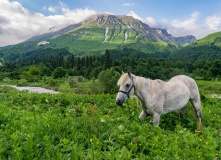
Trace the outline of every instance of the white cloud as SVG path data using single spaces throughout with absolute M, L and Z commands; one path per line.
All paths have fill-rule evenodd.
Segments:
M 143 21 L 144 20 L 133 11 L 131 11 L 126 15 L 131 16 L 139 20 Z
M 65 26 L 76 23 L 78 23 L 90 16 L 97 14 L 97 12 L 93 10 L 87 9 L 89 8 L 82 9 L 70 10 L 64 3 L 60 2 L 60 6 L 52 7 L 50 8 L 51 12 L 57 12 L 57 10 L 60 10 L 62 14 L 60 15 L 54 15 L 46 16 L 40 13 L 32 12 L 25 8 L 19 3 L 14 1 L 12 3 L 8 0 L 0 0 L 0 46 L 3 46 L 11 44 L 15 44 L 23 41 L 35 35 L 44 33 L 49 32 L 49 28 L 56 27 L 56 29 L 60 29 Z M 45 7 L 41 9 L 47 9 Z
M 56 7 L 54 7 L 50 6 L 49 8 L 48 6 L 48 11 L 55 13 L 56 11 Z
M 136 4 L 134 3 L 123 3 L 122 5 L 127 6 L 131 6 Z
M 220 29 L 221 25 L 221 18 L 220 16 L 216 16 L 206 17 L 205 20 L 205 24 L 197 24 L 198 18 L 199 20 L 200 13 L 196 11 L 192 13 L 189 18 L 181 21 L 182 20 L 175 19 L 170 22 L 166 19 L 165 18 L 160 22 L 156 21 L 154 18 L 150 17 L 142 18 L 138 16 L 135 12 L 131 11 L 127 14 L 133 17 L 142 21 L 150 26 L 150 27 L 157 28 L 167 29 L 169 33 L 176 37 L 189 35 L 193 35 L 198 39 L 202 38 L 211 33 L 217 32 Z
M 209 16 L 211 17 L 207 17 L 205 21 L 207 25 L 211 28 L 215 30 L 218 30 L 219 25 L 220 27 L 221 21 L 221 17 L 217 16 Z
M 197 24 L 197 21 L 199 17 L 200 13 L 199 12 L 195 12 L 187 19 L 182 21 L 178 20 L 174 20 L 169 24 L 167 23 L 166 25 L 169 33 L 170 33 L 175 36 L 182 36 L 189 35 L 193 35 L 198 39 L 202 38 L 211 33 L 218 31 L 218 30 L 213 28 L 209 25 L 207 23 L 203 24 Z
M 152 27 L 156 28 L 159 27 L 160 27 L 160 25 L 154 18 L 150 17 L 145 17 L 147 18 L 143 20 L 143 21 Z

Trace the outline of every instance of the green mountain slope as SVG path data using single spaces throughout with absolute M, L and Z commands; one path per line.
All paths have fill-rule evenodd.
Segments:
M 5 47 L 0 49 L 0 57 L 2 57 L 6 60 L 12 61 L 21 59 L 22 55 L 28 52 L 39 49 L 50 48 L 58 49 L 60 48 L 64 48 L 72 54 L 78 56 L 95 55 L 99 55 L 104 54 L 105 49 L 114 50 L 122 50 L 125 48 L 127 48 L 140 51 L 147 54 L 157 52 L 166 52 L 164 51 L 172 52 L 178 49 L 179 45 L 172 43 L 163 41 L 166 36 L 138 20 L 128 16 L 99 15 L 93 18 L 83 22 L 77 25 L 73 25 L 62 30 L 56 32 L 34 37 L 27 42 L 22 43 L 17 45 Z
M 215 44 L 216 46 L 220 46 L 221 32 L 215 32 L 217 33 L 210 34 L 207 36 L 199 40 L 198 40 L 191 44 L 192 45 L 200 45 L 211 44 Z
M 221 59 L 221 32 L 216 32 L 194 42 L 178 50 L 171 55 L 173 57 L 181 58 L 185 59 L 204 60 L 210 60 Z

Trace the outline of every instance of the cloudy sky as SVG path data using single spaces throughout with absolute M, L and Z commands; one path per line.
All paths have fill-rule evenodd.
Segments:
M 93 15 L 100 13 L 107 13 L 117 15 L 129 15 L 141 20 L 152 27 L 163 28 L 168 30 L 168 32 L 174 36 L 194 35 L 198 39 L 202 38 L 211 33 L 216 32 L 221 30 L 221 0 L 144 0 L 0 0 L 0 47 L 3 46 L 19 43 L 33 36 L 49 32 L 66 26 L 75 23 L 77 23 Z

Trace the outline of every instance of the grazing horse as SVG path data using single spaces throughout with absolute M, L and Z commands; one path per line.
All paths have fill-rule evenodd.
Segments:
M 198 125 L 201 125 L 201 104 L 199 92 L 196 82 L 191 78 L 187 76 L 183 75 L 179 75 L 172 78 L 167 82 L 158 79 L 154 80 L 148 79 L 142 77 L 136 76 L 132 74 L 128 71 L 128 73 L 123 73 L 117 83 L 120 89 L 116 98 L 116 104 L 120 106 L 134 93 L 140 99 L 142 106 L 142 111 L 139 117 L 140 119 L 144 119 L 148 116 L 153 116 L 153 123 L 155 126 L 159 126 L 160 116 L 177 110 L 181 109 L 184 117 L 186 117 L 187 113 L 185 106 L 190 100 L 190 105 L 194 116 L 197 117 Z

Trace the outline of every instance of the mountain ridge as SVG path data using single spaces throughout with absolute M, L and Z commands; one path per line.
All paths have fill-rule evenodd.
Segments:
M 99 14 L 101 15 L 94 16 L 80 23 L 76 24 L 70 25 L 60 30 L 33 37 L 22 43 L 8 47 L 2 48 L 0 50 L 1 55 L 5 58 L 13 61 L 21 57 L 21 55 L 32 50 L 43 48 L 65 48 L 71 53 L 78 56 L 93 55 L 99 55 L 103 54 L 106 49 L 110 49 L 121 50 L 124 48 L 129 48 L 133 49 L 138 50 L 147 54 L 157 52 L 172 52 L 178 49 L 179 45 L 174 43 L 174 41 L 179 41 L 180 44 L 186 44 L 187 42 L 195 40 L 195 36 L 185 37 L 174 37 L 170 34 L 164 29 L 158 29 L 152 28 L 148 25 L 139 20 L 134 18 L 130 16 L 120 15 L 119 16 L 104 14 Z M 14 59 L 10 58 L 11 54 Z
M 43 35 L 34 36 L 24 42 L 31 41 L 46 40 L 46 38 L 42 39 L 40 38 L 43 36 L 47 37 L 54 38 L 56 34 L 59 36 L 76 28 L 84 24 L 93 19 L 94 20 L 98 22 L 98 24 L 102 24 L 111 25 L 111 21 L 109 24 L 108 18 L 110 19 L 112 18 L 115 23 L 114 25 L 119 24 L 123 26 L 124 25 L 126 25 L 128 28 L 133 30 L 137 32 L 151 37 L 156 40 L 160 42 L 165 42 L 174 43 L 179 45 L 183 45 L 188 44 L 196 40 L 196 38 L 192 35 L 188 35 L 180 37 L 175 37 L 168 33 L 166 29 L 156 28 L 151 28 L 148 24 L 144 23 L 141 21 L 136 19 L 131 16 L 119 15 L 101 14 L 99 14 L 101 15 L 93 16 L 90 18 L 77 24 L 73 24 L 63 28 L 57 31 L 51 33 L 41 34 Z M 141 24 L 141 26 L 142 30 L 136 30 L 136 28 L 132 28 L 130 23 L 126 23 L 119 21 L 119 18 L 124 19 L 129 17 L 135 20 L 139 23 Z M 104 21 L 104 17 L 107 17 L 106 21 L 105 19 Z

